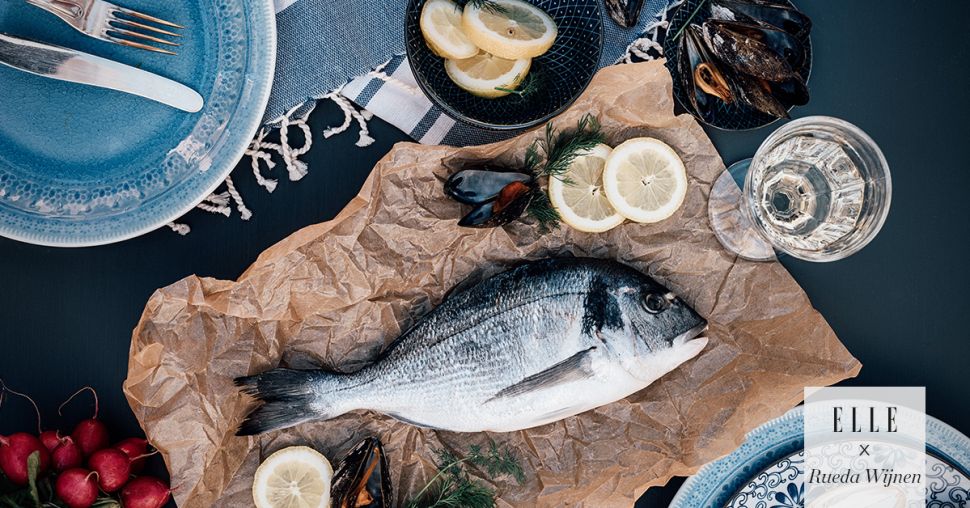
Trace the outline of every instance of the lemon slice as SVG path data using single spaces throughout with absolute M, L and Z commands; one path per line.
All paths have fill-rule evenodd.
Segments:
M 271 455 L 260 465 L 256 472 L 253 487 L 253 498 L 257 508 L 330 508 L 330 490 L 333 471 L 331 464 L 325 457 L 313 449 L 303 446 L 296 446 L 283 449 Z
M 574 160 L 562 178 L 550 177 L 548 189 L 551 202 L 559 212 L 564 223 L 578 230 L 592 233 L 603 232 L 613 228 L 624 221 L 624 217 L 615 211 L 604 193 L 603 184 L 603 172 L 606 160 L 613 149 L 604 144 L 599 144 L 585 154 L 578 157 Z M 570 183 L 563 182 L 568 179 Z
M 532 58 L 545 53 L 554 43 L 557 36 L 557 26 L 551 17 L 538 7 L 521 0 L 492 0 L 492 3 L 476 6 L 473 1 L 466 4 L 462 17 L 462 23 L 465 33 L 472 42 L 484 51 L 500 57 L 509 59 Z
M 651 138 L 633 138 L 614 148 L 606 162 L 603 177 L 605 193 L 609 201 L 620 214 L 633 221 L 645 223 L 659 222 L 673 215 L 682 204 L 686 195 L 688 184 L 685 166 L 674 150 L 661 141 Z
M 454 2 L 450 0 L 428 0 L 423 7 L 420 18 L 420 28 L 427 44 L 434 53 L 444 58 L 462 59 L 471 57 L 477 54 L 479 50 L 468 38 L 462 30 L 462 9 Z
M 502 88 L 511 90 L 516 88 L 528 72 L 531 65 L 531 59 L 508 60 L 480 51 L 475 57 L 459 60 L 449 59 L 445 61 L 445 69 L 452 81 L 464 90 L 481 97 L 494 98 L 507 95 L 511 92 L 498 90 Z

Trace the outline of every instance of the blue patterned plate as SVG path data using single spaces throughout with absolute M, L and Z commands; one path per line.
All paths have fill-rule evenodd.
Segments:
M 432 52 L 425 43 L 419 22 L 424 0 L 408 0 L 405 35 L 408 60 L 417 82 L 429 99 L 452 118 L 479 127 L 497 130 L 511 130 L 531 127 L 545 122 L 566 109 L 586 88 L 597 69 L 603 45 L 603 30 L 600 6 L 602 0 L 528 0 L 551 16 L 558 26 L 558 35 L 554 44 L 547 53 L 533 59 L 530 74 L 537 82 L 538 90 L 526 96 L 514 94 L 495 99 L 477 97 L 463 90 L 453 83 L 445 71 L 443 59 Z
M 20 0 L 0 1 L 0 32 L 69 47 L 129 64 L 179 81 L 197 90 L 207 100 L 203 111 L 191 115 L 150 101 L 112 91 L 45 79 L 0 65 L 0 235 L 31 243 L 74 247 L 115 242 L 152 231 L 187 212 L 214 190 L 241 158 L 261 120 L 273 78 L 276 47 L 275 19 L 271 0 L 115 0 L 118 4 L 180 23 L 186 27 L 178 56 L 158 55 L 87 38 L 49 14 Z
M 699 121 L 716 128 L 727 130 L 747 130 L 759 128 L 775 122 L 779 119 L 761 112 L 739 101 L 729 104 L 718 102 L 710 119 L 705 119 L 695 112 L 689 100 L 688 90 L 681 86 L 680 70 L 677 64 L 679 58 L 680 38 L 674 39 L 674 35 L 680 31 L 696 9 L 697 13 L 691 20 L 691 24 L 699 24 L 711 17 L 711 9 L 709 0 L 685 0 L 671 18 L 664 46 L 664 54 L 668 55 L 666 66 L 673 77 L 673 94 L 679 103 Z M 798 71 L 807 84 L 810 76 L 813 57 L 810 35 L 806 35 L 800 40 L 806 51 L 806 64 Z M 790 0 L 782 0 L 792 5 Z
M 785 415 L 752 431 L 741 446 L 731 454 L 717 461 L 707 464 L 685 482 L 668 508 L 804 508 L 803 407 L 796 407 Z M 934 418 L 926 416 L 926 428 L 927 476 L 926 481 L 928 506 L 936 508 L 966 508 L 970 486 L 970 438 Z

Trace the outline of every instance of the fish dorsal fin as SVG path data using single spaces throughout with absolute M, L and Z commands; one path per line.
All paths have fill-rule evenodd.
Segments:
M 495 394 L 489 401 L 504 398 L 509 398 L 567 382 L 589 378 L 592 374 L 591 363 L 591 354 L 596 348 L 595 346 L 579 352 L 545 370 L 527 377 L 515 384 L 507 387 Z

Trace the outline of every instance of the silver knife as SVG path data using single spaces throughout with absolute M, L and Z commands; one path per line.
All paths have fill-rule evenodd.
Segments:
M 152 73 L 110 60 L 63 47 L 41 43 L 0 33 L 0 63 L 22 71 L 45 77 L 120 91 L 139 96 L 191 113 L 199 112 L 205 104 L 202 96 L 189 87 Z

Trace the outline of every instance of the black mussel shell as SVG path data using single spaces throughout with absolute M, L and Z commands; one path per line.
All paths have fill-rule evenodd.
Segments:
M 629 28 L 636 25 L 644 2 L 643 0 L 605 0 L 605 5 L 610 16 L 616 23 L 623 27 Z
M 680 43 L 681 47 L 678 56 L 678 70 L 682 88 L 687 91 L 688 96 L 695 113 L 708 122 L 712 120 L 717 101 L 722 99 L 705 93 L 695 81 L 695 71 L 701 64 L 709 64 L 716 67 L 717 63 L 708 52 L 702 37 L 699 26 L 690 24 L 684 32 Z
M 731 30 L 744 36 L 749 37 L 762 43 L 775 53 L 783 57 L 793 71 L 797 73 L 807 62 L 807 53 L 804 46 L 798 38 L 786 32 L 767 25 L 740 21 L 728 21 L 718 20 L 716 21 Z
M 807 104 L 810 98 L 809 90 L 805 82 L 800 77 L 788 80 L 778 83 L 770 83 L 771 94 L 787 107 L 800 106 Z
M 488 166 L 483 166 L 479 168 L 459 171 L 451 175 L 445 183 L 445 193 L 459 202 L 478 205 L 495 199 L 503 188 L 513 182 L 528 183 L 532 181 L 532 176 L 527 174 Z
M 528 207 L 536 192 L 541 192 L 534 183 L 529 185 L 518 182 L 514 182 L 505 187 L 497 199 L 477 206 L 458 222 L 458 226 L 473 228 L 489 228 L 498 227 L 509 223 L 519 218 Z
M 794 40 L 794 46 L 801 47 L 800 43 L 787 33 L 761 26 L 722 20 L 708 20 L 703 23 L 704 39 L 708 47 L 721 62 L 735 71 L 772 82 L 779 82 L 799 76 L 787 59 L 796 55 L 786 55 L 773 49 L 768 43 L 775 38 L 787 37 Z M 801 55 L 804 60 L 804 49 Z M 781 45 L 782 41 L 774 41 Z
M 731 81 L 740 99 L 757 110 L 776 118 L 789 118 L 788 112 L 789 106 L 785 104 L 774 95 L 772 89 L 772 83 L 762 79 L 738 73 L 731 74 Z
M 769 0 L 717 0 L 712 6 L 712 13 L 720 19 L 730 19 L 741 20 L 745 18 L 770 25 L 801 39 L 809 35 L 812 27 L 811 19 L 800 11 L 784 2 Z M 729 12 L 731 17 L 726 17 Z
M 331 508 L 392 508 L 393 498 L 391 479 L 386 457 L 380 440 L 376 438 L 367 438 L 362 441 L 340 461 L 333 478 L 331 488 Z

